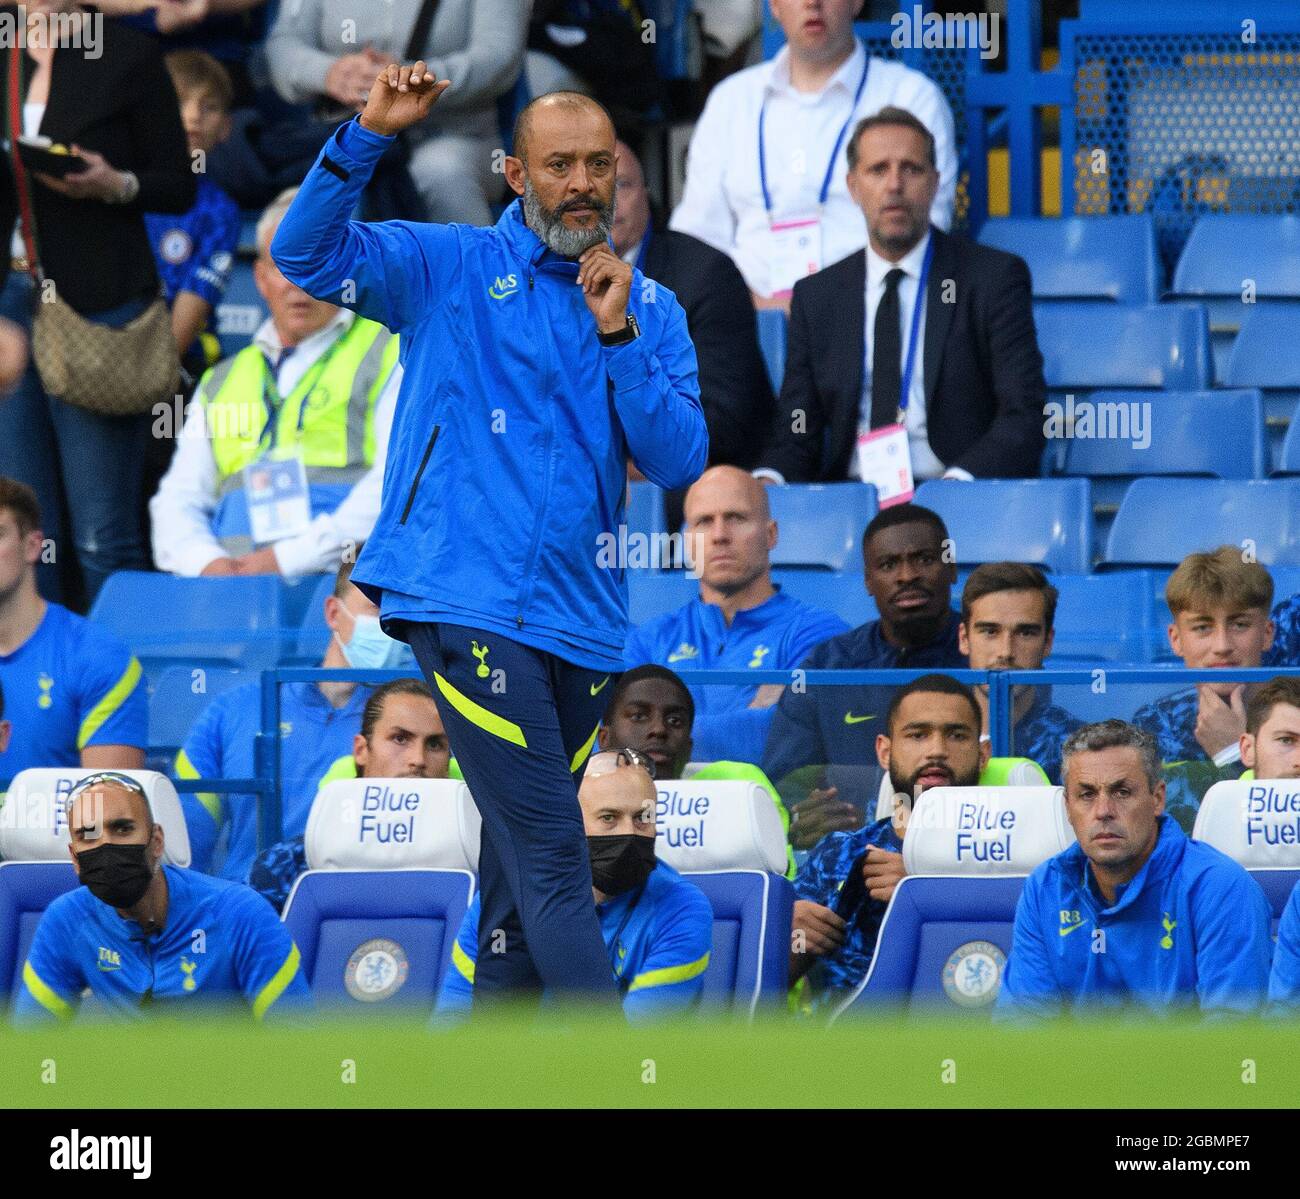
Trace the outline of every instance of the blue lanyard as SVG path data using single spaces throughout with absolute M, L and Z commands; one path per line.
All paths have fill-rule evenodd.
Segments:
M 867 54 L 861 78 L 854 96 L 848 117 L 842 126 L 837 137 L 828 163 L 819 195 L 818 204 L 823 207 L 827 199 L 836 161 L 865 86 L 870 67 L 871 57 Z M 758 128 L 758 156 L 761 188 L 765 207 L 770 220 L 774 209 L 768 186 L 764 142 L 765 116 L 767 97 L 766 91 L 760 109 Z
M 264 372 L 262 397 L 267 418 L 258 440 L 260 447 L 270 432 L 271 436 L 268 451 L 276 449 L 278 441 L 278 415 L 284 400 L 278 389 L 278 381 L 274 381 L 275 371 L 263 353 Z M 308 399 L 319 382 L 339 345 L 346 336 L 346 329 L 318 359 L 308 371 L 314 371 L 304 391 L 297 418 L 297 432 L 301 435 Z M 291 391 L 290 396 L 303 385 L 301 380 Z
M 926 298 L 926 289 L 934 248 L 932 235 L 924 255 L 911 317 L 908 347 L 901 379 L 899 402 L 899 421 L 901 422 L 908 406 L 919 325 L 920 314 Z

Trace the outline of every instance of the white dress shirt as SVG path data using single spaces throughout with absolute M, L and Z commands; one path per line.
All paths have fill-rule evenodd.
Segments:
M 927 232 L 920 242 L 895 264 L 879 256 L 869 242 L 866 249 L 865 316 L 863 384 L 858 433 L 868 432 L 871 427 L 875 318 L 886 288 L 885 280 L 889 271 L 897 267 L 905 272 L 898 285 L 900 336 L 900 382 L 906 367 L 914 309 L 917 302 L 921 269 L 932 236 Z M 918 481 L 942 476 L 945 469 L 928 443 L 924 371 L 924 354 L 926 319 L 926 296 L 920 296 L 920 313 L 917 319 L 916 342 L 904 424 L 908 435 L 913 476 Z M 860 478 L 856 453 L 850 459 L 849 478 Z
M 204 405 L 196 400 L 190 404 L 170 467 L 150 503 L 154 559 L 160 570 L 183 576 L 198 576 L 211 561 L 230 556 L 212 532 L 212 518 L 218 505 L 220 479 L 208 434 Z M 335 569 L 344 546 L 363 542 L 373 529 L 380 508 L 384 463 L 403 367 L 396 363 L 377 399 L 374 416 L 375 462 L 333 512 L 318 514 L 304 532 L 276 542 L 273 548 L 281 575 L 289 577 Z M 281 396 L 288 396 L 325 351 L 349 329 L 356 315 L 342 308 L 322 329 L 304 339 L 276 370 L 276 387 Z M 272 321 L 268 317 L 252 339 L 274 369 L 284 347 Z
M 670 219 L 670 229 L 692 234 L 732 257 L 753 293 L 769 297 L 775 290 L 770 280 L 772 236 L 761 187 L 757 148 L 759 112 L 767 97 L 764 142 L 773 220 L 816 214 L 819 193 L 837 134 L 851 112 L 852 118 L 839 152 L 822 218 L 822 266 L 828 266 L 863 248 L 867 241 L 865 218 L 848 193 L 846 146 L 856 121 L 891 104 L 911 112 L 934 134 L 940 182 L 931 210 L 932 224 L 946 230 L 951 223 L 957 180 L 955 126 L 946 100 L 937 85 L 921 73 L 889 60 L 871 59 L 865 86 L 856 108 L 851 104 L 868 58 L 861 42 L 824 88 L 815 94 L 796 91 L 790 82 L 788 45 L 771 60 L 730 75 L 712 90 L 690 141 L 683 198 Z

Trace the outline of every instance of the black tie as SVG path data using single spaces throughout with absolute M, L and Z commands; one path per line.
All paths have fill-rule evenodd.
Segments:
M 885 291 L 879 303 L 875 317 L 871 390 L 871 429 L 897 423 L 901 385 L 901 352 L 900 309 L 898 287 L 906 272 L 898 268 L 892 268 L 885 277 Z

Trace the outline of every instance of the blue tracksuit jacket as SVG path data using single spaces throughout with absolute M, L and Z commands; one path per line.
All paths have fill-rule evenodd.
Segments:
M 315 297 L 341 304 L 400 333 L 404 374 L 386 463 L 381 513 L 352 579 L 380 602 L 383 619 L 446 622 L 491 630 L 589 669 L 619 670 L 627 621 L 625 570 L 614 551 L 624 514 L 627 457 L 653 482 L 670 490 L 691 484 L 707 464 L 708 438 L 699 397 L 696 359 L 683 310 L 671 292 L 635 272 L 629 303 L 643 336 L 623 346 L 604 348 L 576 281 L 577 262 L 556 256 L 523 222 L 521 201 L 511 205 L 494 227 L 396 222 L 365 224 L 348 220 L 374 165 L 391 141 L 352 121 L 328 141 L 273 240 L 271 255 L 286 276 Z
M 1162 815 L 1156 846 L 1150 858 L 1109 907 L 1096 888 L 1083 851 L 1077 843 L 1039 866 L 1028 878 L 1017 907 L 1012 947 L 995 1014 L 1002 1016 L 1046 1016 L 1077 1007 L 1139 1007 L 1161 1015 L 1190 1007 L 1207 1014 L 1250 1014 L 1259 1010 L 1266 995 L 1271 957 L 1270 914 L 1264 894 L 1245 869 L 1211 846 L 1188 839 L 1173 817 Z

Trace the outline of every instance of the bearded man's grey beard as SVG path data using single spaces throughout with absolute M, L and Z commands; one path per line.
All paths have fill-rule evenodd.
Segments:
M 576 258 L 592 246 L 608 241 L 611 235 L 614 217 L 614 204 L 603 205 L 595 198 L 566 201 L 550 212 L 545 208 L 529 180 L 525 180 L 523 207 L 525 223 L 555 254 L 568 258 Z M 596 224 L 586 229 L 572 229 L 563 224 L 563 214 L 567 207 L 575 207 L 579 204 L 591 207 L 597 214 Z

